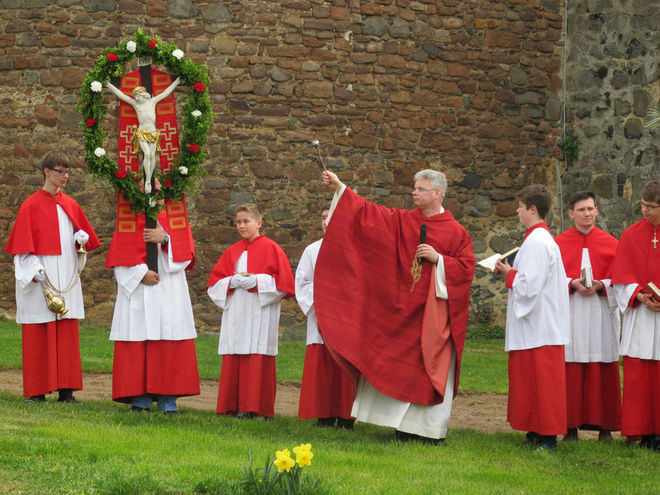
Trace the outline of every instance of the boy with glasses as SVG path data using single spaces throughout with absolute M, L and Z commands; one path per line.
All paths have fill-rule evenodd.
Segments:
M 621 434 L 630 437 L 641 437 L 641 446 L 660 450 L 660 298 L 649 290 L 649 282 L 660 287 L 660 249 L 658 245 L 660 224 L 660 180 L 651 180 L 644 185 L 641 192 L 641 206 L 643 218 L 623 232 L 614 262 L 612 280 L 618 304 L 623 314 L 622 336 L 619 353 L 624 356 L 623 361 L 624 373 L 621 430 Z
M 73 390 L 82 390 L 82 378 L 78 326 L 78 320 L 84 318 L 84 306 L 79 274 L 86 262 L 86 253 L 76 250 L 83 246 L 88 251 L 100 247 L 100 242 L 81 208 L 74 199 L 61 192 L 69 177 L 69 159 L 63 152 L 51 151 L 44 156 L 39 166 L 44 178 L 43 188 L 28 197 L 21 206 L 4 251 L 14 255 L 16 284 L 17 322 L 22 324 L 23 370 L 24 395 L 31 402 L 44 402 L 46 394 L 59 390 L 59 402 L 79 403 L 73 396 Z M 63 298 L 64 304 L 57 314 L 47 307 L 46 290 L 53 296 Z

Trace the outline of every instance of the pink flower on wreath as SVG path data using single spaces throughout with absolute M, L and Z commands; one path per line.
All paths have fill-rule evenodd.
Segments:
M 172 181 L 168 178 L 167 177 L 164 181 L 165 186 L 169 188 L 170 187 L 172 187 Z
M 107 54 L 107 59 L 110 61 L 114 62 L 118 60 L 118 56 L 114 53 L 113 54 L 112 52 Z
M 193 88 L 198 92 L 202 92 L 206 89 L 206 85 L 204 83 L 200 82 L 195 82 Z
M 158 41 L 157 39 L 152 39 L 148 45 L 149 48 L 152 49 L 157 45 Z
M 196 152 L 199 150 L 199 146 L 196 144 L 192 143 L 188 145 L 188 150 L 192 152 Z
M 91 127 L 97 124 L 98 122 L 96 119 L 92 118 L 88 118 L 86 121 L 86 123 L 87 127 Z
M 127 177 L 127 172 L 125 169 L 121 169 L 116 171 L 115 176 L 119 179 L 123 179 Z

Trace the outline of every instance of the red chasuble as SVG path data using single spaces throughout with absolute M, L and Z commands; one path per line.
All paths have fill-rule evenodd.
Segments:
M 643 287 L 649 282 L 660 283 L 660 242 L 655 245 L 659 246 L 655 249 L 653 242 L 654 237 L 660 241 L 660 225 L 654 228 L 647 220 L 642 219 L 624 231 L 620 239 L 612 271 L 612 284 L 628 284 L 635 283 Z
M 442 350 L 423 348 L 428 343 L 436 348 L 446 342 L 450 335 L 443 340 L 440 335 L 423 336 L 422 328 L 434 326 L 423 319 L 433 314 L 441 318 L 442 309 L 428 307 L 427 298 L 430 292 L 435 293 L 432 270 L 435 266 L 426 260 L 422 265 L 421 277 L 411 293 L 412 278 L 411 267 L 419 240 L 421 223 L 427 225 L 427 243 L 443 255 L 448 292 L 448 326 L 457 352 L 456 391 L 467 323 L 469 292 L 474 273 L 475 261 L 470 236 L 448 211 L 428 218 L 417 209 L 409 211 L 388 208 L 370 203 L 347 188 L 344 192 L 330 222 L 316 263 L 314 305 L 322 335 L 327 346 L 340 360 L 352 377 L 359 372 L 378 390 L 390 397 L 403 401 L 428 405 L 442 402 L 444 389 L 435 378 L 437 363 L 427 359 L 429 355 L 440 356 Z
M 229 247 L 221 256 L 211 274 L 207 284 L 207 288 L 213 286 L 220 280 L 235 275 L 235 263 L 244 251 L 248 251 L 247 266 L 248 274 L 267 274 L 274 277 L 277 289 L 286 293 L 285 298 L 293 297 L 295 290 L 294 279 L 288 259 L 281 247 L 274 241 L 260 234 L 252 242 L 243 239 Z M 250 290 L 256 292 L 256 288 Z
M 573 226 L 555 238 L 560 249 L 567 276 L 573 279 L 581 279 L 581 266 L 583 249 L 588 247 L 594 280 L 611 279 L 612 266 L 618 245 L 618 239 L 595 226 L 586 236 Z
M 111 243 L 106 261 L 106 268 L 111 268 L 115 266 L 133 266 L 146 263 L 146 244 L 143 238 L 143 233 L 145 226 L 145 217 L 136 213 L 130 209 L 130 205 L 119 193 L 118 198 L 118 214 L 116 228 Z M 195 248 L 190 225 L 187 219 L 187 213 L 184 197 L 179 201 L 165 200 L 165 209 L 160 212 L 157 220 L 169 235 L 172 247 L 173 259 L 176 262 L 192 260 L 185 270 L 193 270 L 195 263 Z
M 16 220 L 5 248 L 6 252 L 12 254 L 32 253 L 38 255 L 61 255 L 61 249 L 57 211 L 57 205 L 60 205 L 73 224 L 75 231 L 82 230 L 89 234 L 89 240 L 85 246 L 86 251 L 90 251 L 100 246 L 99 240 L 83 211 L 74 199 L 60 191 L 54 196 L 45 190 L 40 189 L 25 200 L 19 209 Z

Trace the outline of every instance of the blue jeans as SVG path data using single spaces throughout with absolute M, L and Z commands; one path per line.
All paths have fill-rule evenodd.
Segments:
M 157 406 L 159 411 L 163 412 L 178 411 L 176 403 L 177 396 L 159 395 L 154 395 L 144 394 L 144 395 L 133 397 L 131 401 L 131 405 L 145 409 L 149 409 L 155 399 Z

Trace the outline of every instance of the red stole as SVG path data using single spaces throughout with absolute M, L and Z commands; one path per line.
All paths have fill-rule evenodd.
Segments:
M 625 284 L 636 283 L 643 287 L 649 282 L 660 283 L 660 242 L 655 249 L 652 243 L 654 236 L 660 241 L 660 226 L 654 228 L 647 220 L 642 219 L 624 231 L 620 239 L 612 271 L 612 284 Z
M 38 255 L 61 255 L 61 249 L 57 211 L 57 205 L 60 205 L 73 224 L 75 231 L 82 230 L 89 234 L 89 240 L 85 246 L 86 251 L 90 251 L 100 246 L 99 240 L 83 211 L 74 199 L 62 192 L 58 192 L 55 196 L 44 190 L 40 189 L 25 200 L 20 208 L 5 249 L 7 253 L 16 254 L 32 253 Z
M 143 238 L 143 233 L 145 226 L 145 217 L 134 212 L 122 195 L 118 193 L 118 213 L 117 222 L 106 261 L 106 268 L 111 268 L 115 266 L 133 266 L 146 263 L 146 244 Z M 165 209 L 160 212 L 157 220 L 168 233 L 173 254 L 173 261 L 178 262 L 192 260 L 185 270 L 194 269 L 195 261 L 195 248 L 190 226 L 187 217 L 185 198 L 180 201 L 165 200 Z
M 278 290 L 286 292 L 285 298 L 293 297 L 295 290 L 294 279 L 288 259 L 281 247 L 274 241 L 260 234 L 251 242 L 244 239 L 230 246 L 221 256 L 209 277 L 207 288 L 215 285 L 219 280 L 235 274 L 235 263 L 244 251 L 248 251 L 247 271 L 252 274 L 267 274 L 273 276 Z
M 585 247 L 589 250 L 589 257 L 591 262 L 594 280 L 611 279 L 612 267 L 618 244 L 617 239 L 608 233 L 594 226 L 588 234 L 584 234 L 574 227 L 567 230 L 555 238 L 560 249 L 567 276 L 573 279 L 579 279 L 581 275 L 582 252 Z
M 391 209 L 368 202 L 346 188 L 333 215 L 322 244 L 315 269 L 314 305 L 323 338 L 330 351 L 339 356 L 347 372 L 354 378 L 359 371 L 378 391 L 398 400 L 420 404 L 436 404 L 442 402 L 446 380 L 437 380 L 442 366 L 435 359 L 443 354 L 440 348 L 451 338 L 456 348 L 457 358 L 456 386 L 458 379 L 467 323 L 469 291 L 473 278 L 475 261 L 470 237 L 449 211 L 428 218 L 418 210 Z M 411 266 L 418 243 L 422 223 L 427 224 L 427 243 L 443 254 L 449 301 L 437 301 L 431 263 L 423 262 L 421 277 L 411 294 Z M 441 315 L 442 307 L 428 308 L 427 298 L 431 290 L 434 302 L 447 307 L 449 335 L 423 334 L 423 328 L 429 328 L 428 322 L 440 333 L 448 327 L 439 323 L 433 312 Z

